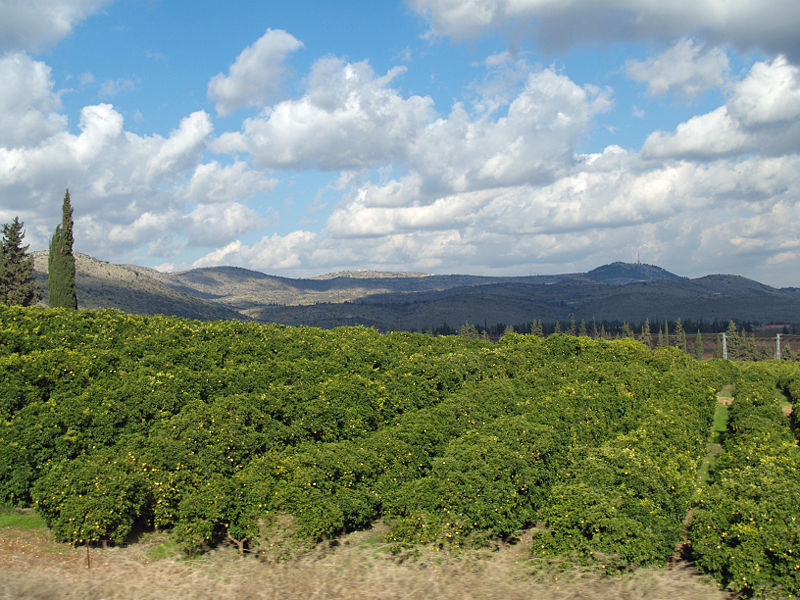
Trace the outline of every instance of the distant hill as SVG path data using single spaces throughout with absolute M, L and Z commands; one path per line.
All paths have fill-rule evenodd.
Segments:
M 684 279 L 657 266 L 639 263 L 628 263 L 616 262 L 611 264 L 598 267 L 588 272 L 585 276 L 589 279 L 609 284 L 618 285 L 624 285 L 630 283 L 645 281 L 654 281 Z
M 84 254 L 76 253 L 76 288 L 79 308 L 91 309 L 100 308 L 114 308 L 126 312 L 138 314 L 162 314 L 202 320 L 219 320 L 246 319 L 243 315 L 220 304 L 206 301 L 180 291 L 146 274 L 148 270 L 144 271 L 101 261 Z M 43 289 L 43 304 L 47 301 L 48 252 L 33 252 L 34 262 L 34 275 Z
M 210 267 L 168 274 L 136 265 L 115 265 L 77 254 L 79 306 L 83 308 L 111 307 L 133 313 L 166 314 L 206 320 L 243 319 L 325 327 L 360 324 L 383 330 L 422 330 L 447 324 L 454 328 L 465 322 L 492 325 L 499 323 L 514 325 L 535 320 L 598 320 L 639 322 L 647 318 L 654 320 L 672 319 L 715 321 L 739 320 L 790 323 L 800 322 L 800 288 L 777 289 L 737 275 L 711 275 L 695 279 L 684 278 L 653 265 L 617 263 L 601 266 L 586 273 L 517 277 L 505 277 L 359 271 L 334 273 L 308 279 L 279 277 L 237 267 Z M 35 253 L 37 277 L 46 283 L 47 252 Z

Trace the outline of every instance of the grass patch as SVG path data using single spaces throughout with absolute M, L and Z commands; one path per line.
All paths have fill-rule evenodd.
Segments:
M 158 560 L 182 558 L 185 554 L 179 544 L 168 538 L 148 548 L 145 552 L 145 556 L 150 560 L 156 561 Z
M 721 444 L 722 438 L 727 429 L 728 417 L 728 403 L 722 400 L 727 400 L 727 397 L 720 395 L 721 401 L 717 403 L 714 413 L 710 438 L 707 453 L 700 465 L 698 471 L 698 480 L 701 484 L 707 483 L 710 477 L 711 468 L 717 456 L 721 450 Z
M 711 443 L 721 443 L 722 439 L 722 435 L 726 432 L 728 419 L 728 406 L 724 404 L 717 404 L 713 417 L 712 430 L 712 436 Z
M 39 529 L 46 529 L 45 521 L 32 509 L 7 508 L 0 511 L 0 529 L 34 530 Z

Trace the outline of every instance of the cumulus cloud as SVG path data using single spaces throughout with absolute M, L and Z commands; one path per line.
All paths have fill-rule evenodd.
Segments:
M 283 101 L 262 115 L 245 121 L 242 131 L 222 134 L 213 144 L 216 152 L 250 151 L 260 166 L 289 168 L 356 169 L 394 162 L 410 166 L 414 172 L 402 187 L 429 195 L 449 190 L 462 191 L 495 185 L 507 185 L 523 181 L 547 181 L 571 159 L 576 137 L 590 129 L 594 117 L 611 106 L 610 91 L 592 86 L 580 86 L 551 69 L 542 69 L 524 76 L 521 91 L 508 98 L 493 97 L 492 102 L 479 101 L 472 107 L 457 102 L 448 116 L 436 118 L 430 97 L 404 97 L 389 84 L 405 68 L 395 68 L 379 78 L 366 62 L 351 64 L 337 58 L 325 58 L 314 64 L 306 93 L 300 99 Z M 388 191 L 374 202 L 394 202 L 398 195 Z
M 800 5 L 794 0 L 732 0 L 721 9 L 717 0 L 698 0 L 694 2 L 643 2 L 639 0 L 576 0 L 569 2 L 558 0 L 408 0 L 409 8 L 428 19 L 431 35 L 443 35 L 461 38 L 478 36 L 491 31 L 503 31 L 514 37 L 535 36 L 544 47 L 552 50 L 565 48 L 577 42 L 656 39 L 670 40 L 694 33 L 714 42 L 729 42 L 742 49 L 759 47 L 770 52 L 781 52 L 800 60 L 800 43 L 796 34 L 796 25 L 800 20 Z
M 314 243 L 318 236 L 314 232 L 296 231 L 283 236 L 276 234 L 264 237 L 250 247 L 238 240 L 230 243 L 219 249 L 211 252 L 194 262 L 193 267 L 215 266 L 225 264 L 233 264 L 246 265 L 250 268 L 264 272 L 270 272 L 277 270 L 302 268 L 312 262 L 309 257 L 314 252 Z
M 415 96 L 403 98 L 398 91 L 389 87 L 392 80 L 405 71 L 405 67 L 396 67 L 383 76 L 377 76 L 367 62 L 350 63 L 338 58 L 330 57 L 316 61 L 308 78 L 308 87 L 303 97 L 285 101 L 265 110 L 263 115 L 245 120 L 242 135 L 221 136 L 219 148 L 238 149 L 246 147 L 259 165 L 284 168 L 315 167 L 326 169 L 344 169 L 370 166 L 404 157 L 409 147 L 409 142 L 433 116 L 431 98 Z
M 255 43 L 241 52 L 229 70 L 228 75 L 218 74 L 211 79 L 208 88 L 208 96 L 216 102 L 216 111 L 222 115 L 227 115 L 244 106 L 262 106 L 277 93 L 284 70 L 284 63 L 288 55 L 302 47 L 302 43 L 286 31 L 268 29 Z
M 770 60 L 754 64 L 747 76 L 732 86 L 732 92 L 726 104 L 709 113 L 696 116 L 681 124 L 671 133 L 657 131 L 650 135 L 643 146 L 643 154 L 649 158 L 708 158 L 754 151 L 769 155 L 800 151 L 800 69 L 789 63 L 783 55 Z
M 238 161 L 225 166 L 215 161 L 201 162 L 214 129 L 208 114 L 200 110 L 185 117 L 169 135 L 137 135 L 127 130 L 122 115 L 110 104 L 89 105 L 81 110 L 77 133 L 70 133 L 47 65 L 18 52 L 0 59 L 0 74 L 9 85 L 0 90 L 0 193 L 4 199 L 0 215 L 7 220 L 19 215 L 26 224 L 26 240 L 34 249 L 45 248 L 57 218 L 65 186 L 71 189 L 76 219 L 76 249 L 112 260 L 119 253 L 125 263 L 133 261 L 132 252 L 178 253 L 192 246 L 209 247 L 228 243 L 262 223 L 260 217 L 244 203 L 259 193 L 270 193 L 278 182 Z
M 185 219 L 186 230 L 189 234 L 189 243 L 196 246 L 207 247 L 215 247 L 227 244 L 242 235 L 259 227 L 261 223 L 256 212 L 242 203 L 233 201 L 221 204 L 197 206 Z
M 529 74 L 521 91 L 504 106 L 499 116 L 493 106 L 492 113 L 470 114 L 463 105 L 457 104 L 447 118 L 441 118 L 432 123 L 414 140 L 409 162 L 422 179 L 422 189 L 434 193 L 458 192 L 523 183 L 546 183 L 571 164 L 577 139 L 591 128 L 594 116 L 611 108 L 610 91 L 592 86 L 580 86 L 551 68 Z
M 547 264 L 584 269 L 595 267 L 600 256 L 632 261 L 639 249 L 645 250 L 646 260 L 672 266 L 682 273 L 730 265 L 732 260 L 742 267 L 736 271 L 757 276 L 767 257 L 752 254 L 753 247 L 766 251 L 778 240 L 799 240 L 787 219 L 800 212 L 795 199 L 800 192 L 795 173 L 800 164 L 799 156 L 732 158 L 720 159 L 707 164 L 689 162 L 651 163 L 635 153 L 611 146 L 602 153 L 586 156 L 568 173 L 545 185 L 518 185 L 445 195 L 426 205 L 390 203 L 367 205 L 361 190 L 331 215 L 326 228 L 331 242 L 344 237 L 352 264 L 395 263 L 401 256 L 407 269 L 453 270 L 470 266 L 470 272 L 521 272 L 545 269 Z M 729 227 L 718 235 L 704 237 L 705 229 L 722 220 Z M 696 257 L 699 243 L 710 258 L 708 264 Z M 796 252 L 794 246 L 783 251 Z
M 231 165 L 223 166 L 217 161 L 198 165 L 184 191 L 184 195 L 187 200 L 196 204 L 214 204 L 227 203 L 250 198 L 260 192 L 271 192 L 278 183 L 276 179 L 267 177 L 263 172 L 251 170 L 246 163 L 237 160 Z
M 51 46 L 70 33 L 74 26 L 113 0 L 0 0 L 0 51 L 29 50 L 37 50 Z
M 66 118 L 58 112 L 61 108 L 61 101 L 59 95 L 53 91 L 53 85 L 50 68 L 45 64 L 30 57 L 26 54 L 18 52 L 0 57 L 0 81 L 4 82 L 0 88 L 0 147 L 10 147 L 35 145 L 44 139 L 64 129 L 66 125 Z
M 627 73 L 633 79 L 647 84 L 648 93 L 652 95 L 661 95 L 669 93 L 675 93 L 686 98 L 693 98 L 710 89 L 721 86 L 726 80 L 729 69 L 729 63 L 727 55 L 723 49 L 718 47 L 706 49 L 704 44 L 688 38 L 684 38 L 658 56 L 644 61 L 631 60 L 626 62 Z

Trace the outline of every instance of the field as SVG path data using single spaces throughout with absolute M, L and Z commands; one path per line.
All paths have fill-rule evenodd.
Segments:
M 520 597 L 545 588 L 549 597 L 655 597 L 670 586 L 700 586 L 680 597 L 720 593 L 674 562 L 680 552 L 720 586 L 745 596 L 791 597 L 800 593 L 800 458 L 793 412 L 800 390 L 800 368 L 791 362 L 696 361 L 676 348 L 648 349 L 636 341 L 508 334 L 495 343 L 453 336 L 441 337 L 350 328 L 329 330 L 233 322 L 204 323 L 175 318 L 134 316 L 111 311 L 72 311 L 0 307 L 0 501 L 8 507 L 2 546 L 14 565 L 6 597 L 26 597 L 23 587 L 33 581 L 51 597 L 100 593 L 105 597 L 156 597 L 157 590 L 133 590 L 119 572 L 142 569 L 149 585 L 177 598 L 198 581 L 215 597 L 294 597 L 382 597 Z M 12 523 L 14 515 L 30 516 L 33 509 L 49 532 Z M 726 412 L 719 409 L 718 392 L 724 389 L 733 399 Z M 55 546 L 65 560 L 44 560 Z
M 511 600 L 537 598 L 559 599 L 628 600 L 721 600 L 728 597 L 710 580 L 685 565 L 640 570 L 613 579 L 585 570 L 565 573 L 532 563 L 522 545 L 445 557 L 431 550 L 412 559 L 391 554 L 386 547 L 375 540 L 380 532 L 370 531 L 346 535 L 334 549 L 323 545 L 304 556 L 278 563 L 240 557 L 233 547 L 220 548 L 195 560 L 178 559 L 175 547 L 164 534 L 146 536 L 130 547 L 91 548 L 89 569 L 86 548 L 55 543 L 44 528 L 22 529 L 0 525 L 0 559 L 5 573 L 0 582 L 0 598 L 40 600 L 160 599 L 189 600 L 305 600 L 311 598 L 322 600 L 369 599 L 393 600 L 454 599 Z

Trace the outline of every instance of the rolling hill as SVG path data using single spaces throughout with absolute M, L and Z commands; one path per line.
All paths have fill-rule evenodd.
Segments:
M 673 319 L 715 321 L 737 319 L 746 321 L 800 323 L 800 288 L 774 288 L 737 275 L 710 275 L 690 280 L 653 265 L 618 263 L 602 266 L 585 273 L 515 277 L 503 277 L 360 271 L 334 273 L 312 278 L 285 278 L 236 267 L 210 267 L 168 274 L 136 265 L 115 265 L 77 254 L 77 282 L 80 308 L 110 307 L 133 313 L 173 315 L 205 320 L 238 319 L 326 327 L 364 325 L 383 330 L 420 330 L 439 327 L 445 323 L 454 328 L 465 322 L 481 324 L 516 324 L 538 319 L 546 321 L 577 319 L 639 322 L 647 318 L 654 320 Z M 34 253 L 39 282 L 46 283 L 47 252 Z

